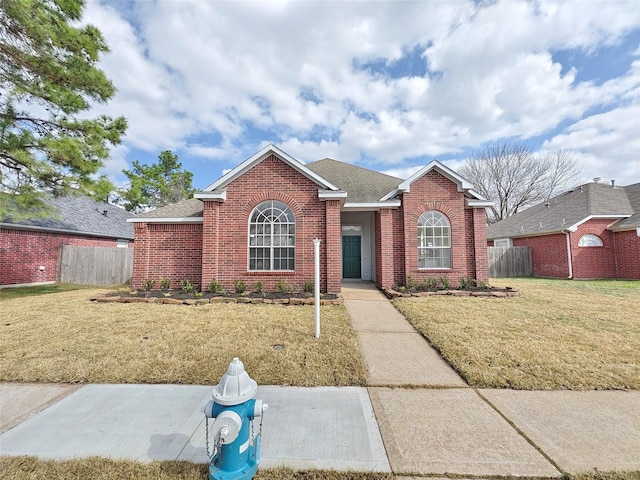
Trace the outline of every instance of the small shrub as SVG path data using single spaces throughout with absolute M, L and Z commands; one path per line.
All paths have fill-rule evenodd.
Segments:
M 160 278 L 159 283 L 160 289 L 164 291 L 170 289 L 171 281 L 170 279 Z
M 208 285 L 208 289 L 211 293 L 215 294 L 220 293 L 224 288 L 222 282 L 218 282 L 215 278 L 211 279 L 211 280 Z
M 264 283 L 260 281 L 259 281 L 254 284 L 254 288 L 257 293 L 263 293 L 264 289 Z
M 285 279 L 281 279 L 277 281 L 276 288 L 278 292 L 278 293 L 285 294 L 291 293 L 297 288 L 292 285 L 286 280 Z
M 310 280 L 306 280 L 304 283 L 303 290 L 306 293 L 313 293 L 314 291 L 314 281 Z
M 406 291 L 406 286 L 402 285 L 401 285 L 397 287 L 397 290 L 403 293 Z
M 237 294 L 241 294 L 245 292 L 246 288 L 246 282 L 242 279 L 235 279 L 233 282 L 235 291 Z
M 181 280 L 180 283 L 183 293 L 187 294 L 191 294 L 196 293 L 197 289 L 197 285 L 195 285 L 189 280 Z
M 228 296 L 228 293 L 226 289 L 222 288 L 220 288 L 218 292 L 221 296 L 226 297 Z
M 481 280 L 475 280 L 475 285 L 478 287 L 486 290 L 490 288 L 490 285 L 487 283 Z
M 205 294 L 202 292 L 197 292 L 193 295 L 196 297 L 201 297 Z
M 409 289 L 415 289 L 418 285 L 417 281 L 416 280 L 413 276 L 409 275 L 407 277 L 406 283 L 406 287 Z
M 450 288 L 450 282 L 448 278 L 446 277 L 441 277 L 439 281 L 443 289 L 445 289 L 445 290 Z
M 431 290 L 437 288 L 438 282 L 436 278 L 432 277 L 428 277 L 422 281 L 421 286 L 424 290 Z
M 463 278 L 460 278 L 458 283 L 459 285 L 459 289 L 464 290 L 472 288 L 474 285 L 474 280 L 466 277 L 461 277 Z
M 153 280 L 149 279 L 144 281 L 144 289 L 147 293 L 148 292 L 153 289 L 154 286 L 156 282 Z

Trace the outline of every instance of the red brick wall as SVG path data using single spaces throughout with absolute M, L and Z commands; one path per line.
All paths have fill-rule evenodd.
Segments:
M 136 246 L 134 253 L 134 264 L 132 280 L 132 288 L 143 288 L 145 280 L 153 280 L 158 281 L 162 278 L 171 280 L 171 288 L 179 288 L 180 281 L 188 280 L 199 286 L 202 274 L 202 224 L 156 224 L 134 223 Z M 158 283 L 155 288 L 159 288 Z
M 404 245 L 402 272 L 396 274 L 396 283 L 405 282 L 408 275 L 419 281 L 429 277 L 447 277 L 452 285 L 456 285 L 461 277 L 476 278 L 476 251 L 475 242 L 476 238 L 481 240 L 484 253 L 480 252 L 479 279 L 486 280 L 488 275 L 488 264 L 486 250 L 486 230 L 483 213 L 474 218 L 473 210 L 465 210 L 464 193 L 458 192 L 456 184 L 436 171 L 432 170 L 416 181 L 412 183 L 410 191 L 402 195 L 402 236 Z M 425 211 L 435 210 L 444 214 L 450 222 L 452 264 L 451 269 L 418 269 L 418 258 L 417 226 L 419 218 Z
M 577 231 L 570 233 L 573 264 L 573 277 L 578 279 L 601 278 L 616 278 L 617 274 L 616 269 L 615 250 L 613 233 L 606 228 L 615 220 L 609 219 L 593 219 L 579 226 Z M 603 247 L 578 247 L 578 243 L 581 237 L 586 234 L 592 234 L 597 235 L 603 242 Z
M 241 278 L 246 281 L 248 289 L 252 289 L 256 282 L 263 282 L 267 290 L 274 290 L 278 281 L 283 279 L 301 289 L 305 281 L 314 279 L 313 239 L 321 239 L 321 290 L 339 292 L 341 279 L 340 238 L 340 221 L 339 202 L 335 200 L 321 201 L 318 197 L 318 185 L 276 157 L 272 155 L 227 185 L 227 200 L 218 204 L 217 208 L 219 217 L 217 257 L 209 247 L 204 248 L 203 265 L 214 264 L 216 268 L 203 270 L 202 283 L 206 286 L 213 276 L 205 276 L 217 272 L 216 277 L 228 291 L 233 291 L 233 280 Z M 278 200 L 288 205 L 294 213 L 296 225 L 295 271 L 255 272 L 248 270 L 248 227 L 250 214 L 256 206 L 265 200 Z M 206 223 L 204 241 L 209 243 L 208 223 Z M 329 219 L 324 218 L 328 213 Z
M 533 276 L 544 277 L 549 277 L 568 278 L 569 273 L 567 252 L 566 245 L 566 237 L 563 233 L 543 236 L 522 238 L 513 238 L 513 246 L 528 246 L 531 248 Z
M 632 279 L 640 279 L 640 239 L 635 230 L 616 232 L 612 235 L 615 246 L 617 271 L 619 278 Z
M 117 247 L 117 239 L 108 239 L 68 234 L 1 228 L 0 233 L 0 285 L 11 285 L 27 283 L 50 282 L 56 281 L 56 277 L 59 251 L 61 245 L 96 247 Z M 39 270 L 39 266 L 45 266 L 44 272 Z M 133 242 L 128 242 L 132 248 Z
M 375 215 L 376 275 L 376 283 L 382 287 L 391 287 L 395 282 L 394 276 L 395 272 L 394 260 L 397 254 L 393 249 L 398 248 L 394 244 L 394 223 L 393 219 L 395 211 L 390 209 L 380 209 Z

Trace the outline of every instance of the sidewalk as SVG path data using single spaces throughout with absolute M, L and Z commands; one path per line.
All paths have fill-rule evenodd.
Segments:
M 264 418 L 261 468 L 288 466 L 293 468 L 374 471 L 424 475 L 561 477 L 560 470 L 571 472 L 623 470 L 640 470 L 640 391 L 629 392 L 543 392 L 472 389 L 455 373 L 373 285 L 365 281 L 344 284 L 343 294 L 369 374 L 369 388 L 311 388 L 260 386 L 256 397 L 271 405 Z M 29 455 L 57 459 L 97 455 L 110 458 L 127 458 L 145 462 L 156 460 L 186 460 L 206 464 L 202 407 L 211 397 L 212 386 L 155 385 L 32 385 L 0 383 L 0 455 Z
M 436 475 L 452 474 L 474 476 L 489 476 L 498 475 L 559 477 L 561 471 L 572 472 L 627 470 L 640 470 L 640 392 L 602 392 L 483 390 L 471 389 L 414 329 L 373 284 L 366 282 L 350 282 L 343 285 L 343 297 L 359 339 L 359 345 L 369 373 L 369 392 L 390 463 L 392 471 Z M 388 388 L 395 385 L 410 385 L 415 388 Z

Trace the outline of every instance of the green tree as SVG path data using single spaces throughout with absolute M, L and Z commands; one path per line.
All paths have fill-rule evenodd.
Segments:
M 85 0 L 0 0 L 0 218 L 7 212 L 3 206 L 11 203 L 25 210 L 43 208 L 45 194 L 62 195 L 72 193 L 82 193 L 96 198 L 104 198 L 105 190 L 114 189 L 104 176 L 100 177 L 98 173 L 109 153 L 108 147 L 119 143 L 127 125 L 123 117 L 113 118 L 102 115 L 91 119 L 88 114 L 93 104 L 106 103 L 115 93 L 115 88 L 105 75 L 96 65 L 100 54 L 107 52 L 108 48 L 99 30 L 92 25 L 79 25 Z
M 146 165 L 133 161 L 133 170 L 122 170 L 129 180 L 129 188 L 120 190 L 120 195 L 126 210 L 135 212 L 139 212 L 172 204 L 191 197 L 195 190 L 192 186 L 193 173 L 183 170 L 177 156 L 168 150 L 160 153 L 156 164 Z

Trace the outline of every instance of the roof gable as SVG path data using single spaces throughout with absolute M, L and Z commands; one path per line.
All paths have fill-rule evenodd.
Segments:
M 383 201 L 392 198 L 399 193 L 410 192 L 410 185 L 431 171 L 434 170 L 447 178 L 456 184 L 459 192 L 470 192 L 476 199 L 485 200 L 476 193 L 473 192 L 471 183 L 455 172 L 437 160 L 432 160 L 431 162 L 412 175 L 412 176 L 400 183 L 396 189 L 389 192 L 379 200 Z
M 231 182 L 242 175 L 267 158 L 274 155 L 294 169 L 318 185 L 320 189 L 335 191 L 340 191 L 337 187 L 313 171 L 296 159 L 272 144 L 269 144 L 237 166 L 229 172 L 205 188 L 202 192 L 210 192 L 221 191 Z

